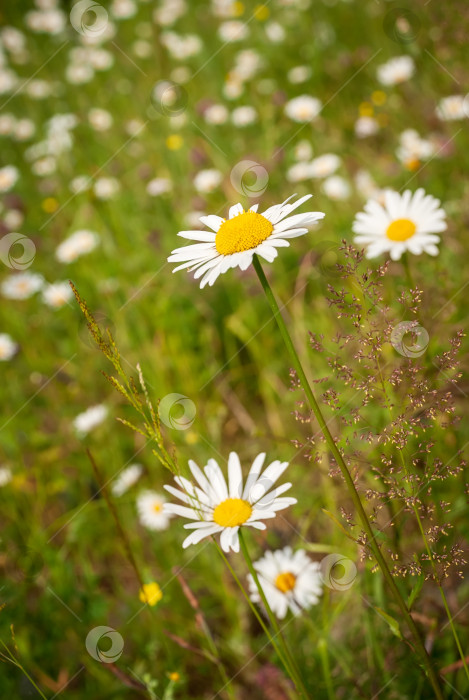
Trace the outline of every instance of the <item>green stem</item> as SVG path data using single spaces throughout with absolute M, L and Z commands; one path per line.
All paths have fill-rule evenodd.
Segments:
M 356 511 L 367 537 L 367 542 L 400 609 L 413 638 L 416 649 L 438 700 L 444 699 L 439 680 L 422 640 L 417 627 L 399 590 L 377 543 L 369 520 L 358 493 L 352 476 L 339 449 L 336 444 L 314 395 L 291 339 L 286 325 L 277 302 L 257 256 L 254 255 L 253 264 L 269 303 L 293 365 L 314 414 L 329 448 L 340 469 Z
M 275 633 L 275 637 L 279 639 L 284 654 L 288 661 L 291 676 L 300 695 L 308 700 L 309 696 L 303 682 L 298 668 L 276 619 L 271 609 L 264 591 L 261 585 L 256 571 L 251 558 L 249 554 L 242 530 L 238 532 L 241 549 L 250 573 L 254 581 L 269 618 L 272 627 Z
M 415 289 L 416 287 L 411 271 L 409 263 L 409 259 L 407 253 L 404 253 L 402 257 L 402 262 L 404 269 L 406 277 L 407 283 L 410 289 Z
M 47 700 L 47 698 L 26 670 L 18 660 L 12 653 L 6 644 L 0 639 L 0 642 L 6 650 L 8 654 L 8 657 L 0 653 L 0 656 L 4 657 L 6 661 L 11 663 L 15 666 L 20 669 L 23 674 L 27 677 L 30 682 L 37 691 L 43 700 Z
M 251 600 L 248 594 L 245 590 L 240 580 L 223 551 L 213 537 L 212 538 L 219 553 L 230 572 L 256 618 L 270 642 L 290 675 L 289 665 L 275 639 L 271 634 Z

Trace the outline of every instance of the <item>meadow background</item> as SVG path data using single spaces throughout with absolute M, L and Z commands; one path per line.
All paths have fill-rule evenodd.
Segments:
M 325 586 L 321 603 L 286 625 L 286 633 L 314 698 L 434 698 L 410 653 L 405 628 L 380 576 L 355 540 L 360 535 L 344 485 L 305 414 L 301 391 L 293 387 L 281 339 L 254 272 L 231 271 L 203 291 L 185 271 L 174 274 L 166 257 L 181 244 L 177 231 L 195 228 L 197 216 L 262 201 L 261 210 L 295 193 L 314 193 L 312 209 L 325 212 L 325 221 L 265 266 L 309 375 L 314 379 L 332 431 L 351 454 L 359 490 L 373 513 L 372 491 L 380 484 L 386 493 L 375 518 L 382 546 L 439 672 L 446 698 L 469 697 L 469 686 L 436 582 L 405 491 L 410 482 L 378 481 L 377 469 L 398 461 L 398 438 L 387 400 L 413 417 L 433 405 L 433 419 L 416 428 L 405 449 L 410 469 L 425 487 L 421 512 L 456 632 L 467 655 L 469 612 L 465 557 L 469 527 L 464 457 L 468 445 L 466 342 L 451 356 L 454 340 L 467 321 L 469 104 L 453 119 L 441 117 L 441 99 L 468 92 L 467 52 L 468 10 L 463 2 L 422 2 L 273 0 L 268 3 L 118 0 L 94 9 L 105 30 L 93 36 L 83 23 L 73 26 L 69 2 L 5 3 L 0 16 L 0 166 L 15 166 L 0 177 L 2 233 L 21 232 L 34 246 L 24 272 L 42 275 L 45 284 L 72 280 L 102 328 L 112 329 L 126 373 L 135 377 L 140 363 L 153 402 L 175 393 L 186 396 L 195 415 L 180 430 L 187 404 L 172 406 L 162 430 L 183 471 L 190 457 L 201 464 L 237 450 L 246 469 L 259 452 L 291 462 L 289 474 L 298 503 L 249 540 L 253 555 L 287 545 L 306 549 L 315 560 L 336 552 L 357 568 L 350 586 Z M 149 531 L 139 520 L 135 499 L 145 488 L 160 492 L 173 479 L 153 455 L 151 443 L 114 419 L 140 420 L 101 374 L 113 370 L 90 337 L 76 300 L 38 291 L 21 300 L 1 293 L 0 328 L 17 346 L 1 364 L 0 486 L 0 633 L 4 646 L 0 675 L 1 698 L 41 697 L 28 675 L 47 698 L 251 698 L 282 700 L 293 692 L 279 662 L 213 546 L 205 542 L 182 551 L 183 523 L 175 517 L 164 532 Z M 441 200 L 449 221 L 436 258 L 424 255 L 390 263 L 382 278 L 375 273 L 386 257 L 358 262 L 358 273 L 343 278 L 336 264 L 347 264 L 342 241 L 353 244 L 352 221 L 367 199 L 387 189 L 420 188 Z M 105 482 L 114 480 L 130 463 L 143 465 L 140 480 L 112 502 L 144 580 L 158 583 L 164 595 L 155 607 L 143 605 L 128 551 L 91 466 L 89 449 Z M 429 336 L 422 355 L 408 358 L 389 343 L 390 328 L 416 317 Z M 85 644 L 89 631 L 103 624 L 117 630 L 125 645 L 112 665 L 93 658 Z M 385 85 L 377 79 L 377 67 L 402 54 L 412 57 L 416 71 L 402 83 Z M 74 231 L 93 231 L 97 246 L 67 263 L 57 255 L 58 246 Z M 301 94 L 317 97 L 324 105 L 316 118 L 303 124 L 287 116 L 284 105 Z M 357 326 L 349 306 L 341 318 L 330 286 L 353 293 L 366 310 Z M 0 283 L 21 272 L 14 264 L 26 248 L 1 248 Z M 106 418 L 90 431 L 77 431 L 75 418 L 90 407 L 104 404 Z M 339 157 L 336 166 L 305 177 L 297 165 L 328 153 Z M 414 129 L 426 144 L 402 151 L 402 132 Z M 230 554 L 231 563 L 242 580 L 247 576 L 243 559 Z M 371 278 L 381 288 L 368 305 L 364 290 Z M 438 463 L 440 476 L 428 486 L 425 468 Z M 384 375 L 378 389 L 373 368 L 379 354 Z M 407 404 L 417 386 L 425 396 L 423 405 Z M 377 341 L 372 348 L 357 337 L 369 331 Z

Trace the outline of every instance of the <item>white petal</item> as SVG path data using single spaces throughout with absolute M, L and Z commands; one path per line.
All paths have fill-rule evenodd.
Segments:
M 177 235 L 183 238 L 197 241 L 214 242 L 216 237 L 214 233 L 203 231 L 180 231 Z
M 242 471 L 239 458 L 236 452 L 230 452 L 228 460 L 229 494 L 230 498 L 241 498 L 242 492 Z
M 231 219 L 238 215 L 243 213 L 244 211 L 243 206 L 239 203 L 229 208 L 229 219 Z
M 209 215 L 207 216 L 200 217 L 200 221 L 205 225 L 212 229 L 214 232 L 218 232 L 220 227 L 225 220 L 222 217 L 214 215 Z

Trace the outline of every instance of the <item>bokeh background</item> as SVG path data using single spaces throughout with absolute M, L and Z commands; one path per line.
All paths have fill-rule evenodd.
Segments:
M 467 426 L 452 419 L 463 416 L 468 385 L 463 366 L 439 361 L 467 319 L 468 132 L 467 9 L 464 2 L 423 2 L 275 0 L 261 4 L 224 0 L 117 0 L 101 4 L 22 0 L 2 6 L 0 21 L 1 294 L 0 321 L 1 345 L 0 503 L 1 636 L 17 663 L 3 650 L 0 685 L 2 698 L 41 697 L 28 675 L 47 698 L 229 698 L 217 666 L 224 663 L 234 698 L 287 699 L 290 686 L 214 547 L 199 545 L 182 552 L 183 524 L 175 519 L 165 531 L 150 531 L 140 520 L 135 501 L 146 488 L 160 493 L 172 478 L 153 455 L 151 444 L 115 419 L 140 420 L 102 375 L 113 370 L 89 335 L 83 316 L 67 285 L 71 279 L 103 329 L 112 330 L 127 374 L 134 376 L 139 362 L 153 401 L 177 394 L 162 417 L 164 434 L 183 470 L 190 457 L 201 463 L 237 449 L 247 469 L 257 453 L 291 461 L 290 478 L 298 505 L 251 541 L 254 554 L 284 545 L 306 548 L 315 559 L 336 551 L 357 567 L 352 586 L 326 587 L 321 604 L 286 629 L 317 698 L 433 698 L 410 657 L 393 602 L 350 534 L 351 506 L 320 441 L 298 417 L 302 395 L 290 385 L 289 362 L 254 271 L 232 271 L 201 292 L 189 273 L 175 273 L 165 259 L 181 243 L 177 231 L 202 227 L 198 217 L 211 213 L 224 215 L 232 204 L 271 206 L 294 193 L 314 195 L 312 208 L 326 213 L 323 223 L 282 253 L 268 272 L 309 375 L 339 396 L 323 395 L 333 432 L 357 455 L 354 465 L 362 494 L 376 487 L 376 464 L 399 448 L 381 439 L 361 440 L 369 432 L 382 436 L 393 422 L 381 394 L 373 388 L 357 434 L 352 408 L 362 407 L 364 388 L 357 379 L 373 371 L 358 354 L 359 342 L 342 343 L 337 337 L 361 332 L 328 301 L 343 284 L 364 304 L 363 282 L 343 280 L 335 264 L 344 264 L 343 242 L 353 243 L 352 221 L 370 196 L 379 200 L 385 189 L 424 189 L 441 200 L 449 221 L 437 257 L 421 256 L 390 264 L 363 322 L 376 334 L 392 405 L 401 406 L 418 380 L 429 383 L 424 406 L 435 401 L 435 417 L 408 445 L 411 455 L 423 450 L 449 467 L 426 494 L 425 509 L 450 609 L 465 649 L 468 638 L 467 584 L 462 578 L 468 530 L 462 454 L 467 445 Z M 396 521 L 383 530 L 381 545 L 401 570 L 399 585 L 415 606 L 415 617 L 438 668 L 448 668 L 443 685 L 447 698 L 466 697 L 469 691 L 441 599 L 413 519 L 394 491 Z M 129 464 L 142 465 L 139 481 L 114 500 L 117 514 L 145 580 L 158 582 L 164 596 L 155 607 L 141 605 L 139 586 L 126 549 L 91 466 L 87 448 L 110 485 Z M 389 328 L 416 317 L 428 335 L 418 369 L 388 341 Z M 85 642 L 90 631 L 103 624 L 117 631 L 125 645 L 111 665 L 93 657 Z M 399 298 L 412 286 L 422 291 L 418 313 Z M 358 381 L 351 389 L 331 362 L 338 356 Z M 384 258 L 360 263 L 360 276 L 384 263 Z M 309 332 L 323 337 L 323 353 L 310 346 Z M 220 658 L 213 660 L 204 625 L 209 629 Z M 234 569 L 245 580 L 245 564 L 233 556 Z M 407 56 L 402 65 L 383 67 L 391 58 Z M 405 373 L 401 385 L 389 380 L 395 370 Z

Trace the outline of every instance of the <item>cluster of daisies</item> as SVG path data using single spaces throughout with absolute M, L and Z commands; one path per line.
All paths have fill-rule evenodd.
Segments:
M 263 469 L 266 456 L 263 452 L 256 457 L 246 478 L 243 478 L 240 460 L 236 452 L 231 452 L 228 459 L 228 480 L 216 460 L 210 458 L 203 470 L 191 459 L 189 467 L 193 481 L 181 476 L 175 476 L 176 487 L 165 485 L 165 490 L 181 502 L 169 503 L 163 495 L 153 490 L 146 490 L 139 494 L 136 500 L 137 510 L 141 524 L 152 532 L 167 530 L 172 516 L 180 516 L 190 521 L 184 527 L 191 532 L 183 542 L 183 549 L 196 544 L 207 538 L 219 537 L 220 545 L 224 552 L 240 550 L 239 531 L 243 526 L 259 530 L 266 530 L 265 520 L 275 519 L 277 513 L 296 503 L 296 499 L 284 495 L 291 487 L 291 482 L 276 486 L 278 480 L 287 469 L 289 463 L 276 460 Z M 284 618 L 289 610 L 295 615 L 317 603 L 321 594 L 323 583 L 319 564 L 311 560 L 303 549 L 294 551 L 288 546 L 279 550 L 266 552 L 254 565 L 260 583 L 272 610 L 280 619 Z M 132 464 L 121 472 L 112 485 L 112 492 L 117 497 L 123 496 L 140 478 L 144 470 L 140 464 Z M 252 601 L 260 603 L 260 594 L 253 579 L 249 574 L 248 585 Z
M 252 264 L 255 254 L 270 263 L 277 257 L 279 248 L 288 247 L 291 239 L 307 234 L 309 228 L 324 217 L 322 211 L 291 215 L 293 211 L 309 199 L 312 195 L 306 195 L 291 203 L 292 197 L 258 214 L 256 204 L 246 212 L 240 203 L 231 207 L 227 219 L 214 215 L 201 217 L 201 221 L 210 231 L 182 231 L 178 235 L 197 243 L 175 249 L 167 260 L 177 264 L 173 271 L 188 269 L 194 272 L 194 279 L 201 278 L 200 287 L 213 285 L 220 275 L 235 267 L 245 270 Z M 403 194 L 389 190 L 385 191 L 383 205 L 372 198 L 368 201 L 363 212 L 358 213 L 353 225 L 357 245 L 366 247 L 369 259 L 387 252 L 393 260 L 399 260 L 405 251 L 418 255 L 424 252 L 434 256 L 438 254 L 439 233 L 447 229 L 446 216 L 437 199 L 419 189 L 414 193 L 407 189 Z

